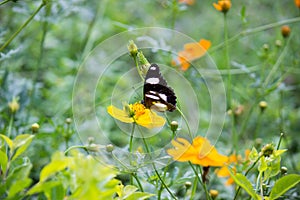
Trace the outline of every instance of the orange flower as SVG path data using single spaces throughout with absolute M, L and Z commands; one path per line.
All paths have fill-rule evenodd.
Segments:
M 201 39 L 198 43 L 188 43 L 184 45 L 184 50 L 179 52 L 178 54 L 178 58 L 177 58 L 182 70 L 185 71 L 189 68 L 190 64 L 191 61 L 196 59 L 202 57 L 210 47 L 211 46 L 211 42 L 208 40 Z M 172 62 L 173 64 L 177 62 L 173 60 Z
M 195 2 L 195 0 L 178 0 L 179 3 L 184 3 L 188 5 L 193 5 Z
M 217 10 L 224 13 L 228 13 L 227 12 L 231 7 L 231 1 L 229 0 L 218 0 L 218 3 L 213 3 L 213 5 L 215 8 Z
M 113 106 L 112 105 L 107 107 L 107 112 L 113 117 L 125 123 L 135 123 L 139 125 L 143 126 L 147 128 L 151 128 L 160 127 L 164 125 L 165 123 L 165 119 L 154 112 L 146 108 L 143 104 L 139 103 L 134 103 L 136 104 L 131 104 L 124 106 L 123 110 L 117 108 Z
M 170 156 L 172 156 L 174 160 L 181 162 L 190 161 L 191 163 L 200 165 L 204 167 L 213 166 L 222 166 L 227 162 L 228 158 L 227 156 L 222 155 L 218 153 L 214 146 L 211 145 L 209 141 L 205 138 L 198 136 L 193 141 L 191 145 L 186 139 L 182 138 L 177 138 L 177 140 L 172 140 L 171 144 L 175 147 L 172 149 L 168 149 L 167 152 Z
M 233 154 L 229 156 L 229 159 L 227 163 L 221 168 L 216 170 L 216 173 L 218 177 L 230 177 L 227 180 L 226 185 L 231 185 L 235 182 L 234 181 L 230 176 L 230 173 L 228 167 L 228 165 L 232 164 L 234 165 L 232 169 L 232 170 L 235 174 L 237 170 L 236 167 L 237 166 L 245 163 L 248 162 L 248 158 L 250 153 L 250 150 L 246 150 L 245 153 L 245 159 L 242 158 L 241 155 L 239 155 Z
M 300 0 L 296 0 L 294 1 L 296 6 L 297 7 L 300 9 Z

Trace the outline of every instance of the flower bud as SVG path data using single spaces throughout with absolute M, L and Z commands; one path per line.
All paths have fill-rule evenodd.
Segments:
M 136 57 L 138 53 L 138 49 L 134 42 L 131 40 L 129 41 L 129 45 L 127 46 L 128 50 L 129 51 L 131 56 L 135 58 Z
M 19 110 L 20 106 L 18 102 L 18 99 L 17 98 L 13 98 L 13 100 L 12 101 L 8 103 L 8 105 L 12 113 L 14 113 Z
M 184 185 L 187 191 L 192 185 L 192 183 L 190 181 L 186 181 Z
M 287 38 L 290 34 L 291 30 L 289 26 L 285 25 L 281 27 L 281 33 L 284 38 Z
M 230 108 L 227 112 L 227 113 L 230 117 L 233 113 L 233 112 Z
M 261 101 L 259 102 L 259 106 L 261 110 L 262 113 L 265 109 L 266 109 L 268 105 L 266 101 Z
M 106 151 L 110 153 L 114 150 L 114 146 L 112 144 L 108 144 L 107 146 L 106 144 Z
M 32 133 L 37 133 L 40 127 L 38 123 L 34 123 L 34 125 L 33 123 L 31 127 Z
M 99 151 L 101 147 L 101 145 L 93 143 L 91 145 L 90 143 L 87 147 L 87 150 L 94 152 L 99 152 Z
M 300 9 L 300 0 L 294 0 L 296 7 Z
M 66 118 L 65 123 L 67 124 L 71 124 L 72 120 L 71 118 Z
M 176 121 L 172 121 L 170 125 L 172 131 L 175 132 L 177 130 L 178 126 L 178 122 Z
M 272 144 L 266 144 L 262 149 L 261 151 L 264 156 L 267 157 L 271 156 L 274 152 L 274 145 Z
M 218 195 L 219 194 L 217 190 L 211 189 L 209 192 L 211 197 L 214 199 L 216 199 L 216 198 Z
M 276 39 L 275 44 L 278 48 L 282 46 L 282 41 L 281 40 L 277 40 Z
M 288 170 L 287 167 L 283 166 L 282 166 L 280 170 L 282 175 L 285 175 L 286 174 Z
M 94 143 L 95 140 L 94 137 L 88 137 L 88 144 L 90 144 Z
M 213 5 L 215 8 L 217 10 L 224 13 L 225 14 L 228 12 L 231 7 L 231 1 L 229 0 L 218 0 L 218 3 L 214 3 Z
M 244 106 L 242 105 L 238 105 L 234 110 L 234 114 L 235 116 L 239 116 L 243 113 L 244 109 Z
M 268 44 L 264 44 L 263 47 L 264 50 L 267 51 L 269 50 L 269 45 Z

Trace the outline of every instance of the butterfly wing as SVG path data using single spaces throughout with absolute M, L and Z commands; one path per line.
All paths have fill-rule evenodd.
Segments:
M 162 104 L 166 106 L 168 111 L 174 111 L 176 108 L 176 97 L 174 92 L 172 88 L 168 87 L 166 80 L 161 76 L 160 70 L 157 64 L 152 64 L 149 68 L 145 78 L 144 87 L 144 104 L 147 108 L 151 108 L 153 106 L 158 104 Z

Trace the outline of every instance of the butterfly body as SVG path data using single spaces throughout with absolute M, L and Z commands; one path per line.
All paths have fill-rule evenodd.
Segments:
M 173 112 L 176 108 L 176 97 L 174 92 L 173 89 L 168 86 L 166 81 L 162 76 L 160 72 L 160 70 L 157 64 L 151 64 L 151 65 L 148 70 L 145 78 L 144 87 L 144 99 L 143 104 L 144 102 L 145 107 L 154 109 L 158 111 L 163 111 L 167 110 Z

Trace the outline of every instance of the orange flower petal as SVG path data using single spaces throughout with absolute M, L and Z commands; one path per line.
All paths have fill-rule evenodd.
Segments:
M 177 141 L 173 140 L 172 143 L 175 148 L 174 149 L 170 149 L 167 151 L 169 155 L 171 155 L 174 159 L 175 160 L 183 162 L 184 161 L 189 161 L 193 163 L 194 164 L 198 164 L 204 166 L 223 166 L 225 162 L 227 162 L 229 157 L 219 154 L 217 151 L 214 147 L 210 145 L 209 141 L 205 138 L 201 137 L 196 137 L 191 145 L 189 142 L 182 138 L 178 138 Z
M 222 11 L 222 7 L 218 4 L 217 3 L 213 3 L 214 8 L 219 11 Z

